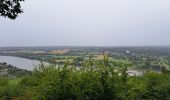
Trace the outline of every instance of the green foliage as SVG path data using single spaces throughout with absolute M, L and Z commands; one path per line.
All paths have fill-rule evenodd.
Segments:
M 103 61 L 95 61 L 91 59 L 84 63 L 82 67 L 77 68 L 75 65 L 71 66 L 69 60 L 64 67 L 57 67 L 52 65 L 46 66 L 41 64 L 39 68 L 35 69 L 31 76 L 26 76 L 22 79 L 10 80 L 2 78 L 0 80 L 4 80 L 0 82 L 0 99 L 5 100 L 17 99 L 22 100 L 170 100 L 170 80 L 169 73 L 148 72 L 141 76 L 129 76 L 127 72 L 129 66 L 133 66 L 129 63 L 119 62 L 113 61 L 109 61 L 107 56 L 105 54 Z
M 153 72 L 149 72 L 151 73 L 147 73 L 145 76 L 145 80 L 144 78 L 146 87 L 146 92 L 141 96 L 144 98 L 153 99 L 168 100 L 170 99 L 170 79 L 169 75 L 165 74 L 161 74 Z
M 18 15 L 19 14 L 23 12 L 21 8 L 21 6 L 20 2 L 25 0 L 0 0 L 0 16 L 7 17 L 11 19 L 15 19 Z
M 11 100 L 12 97 L 20 96 L 21 92 L 20 87 L 19 89 L 18 84 L 20 80 L 21 79 L 9 80 L 5 78 L 0 78 L 0 100 Z
M 169 74 L 164 74 L 153 72 L 149 72 L 144 75 L 145 76 L 139 77 L 130 77 L 129 80 L 129 84 L 128 82 L 129 86 L 128 87 L 130 88 L 129 93 L 129 97 L 130 99 L 128 100 L 169 100 L 170 98 L 170 79 Z
M 74 66 L 68 66 L 60 67 L 57 68 L 53 66 L 44 67 L 44 66 L 34 71 L 33 75 L 22 80 L 21 82 L 21 86 L 29 88 L 32 93 L 33 98 L 31 99 L 38 99 L 53 100 L 55 97 L 55 100 L 118 100 L 125 96 L 120 97 L 122 96 L 118 95 L 124 90 L 120 91 L 116 91 L 120 88 L 124 89 L 124 84 L 123 87 L 119 87 L 119 84 L 123 84 L 124 83 L 119 81 L 127 80 L 125 78 L 127 78 L 127 73 L 125 77 L 124 78 L 124 73 L 126 73 L 126 69 L 123 68 L 127 66 L 127 65 L 121 63 L 117 63 L 109 62 L 109 61 L 106 56 L 103 61 L 104 62 L 95 62 L 90 59 L 89 60 L 89 61 L 85 63 L 83 67 L 77 68 Z M 117 68 L 118 65 L 121 70 L 120 71 L 116 70 Z

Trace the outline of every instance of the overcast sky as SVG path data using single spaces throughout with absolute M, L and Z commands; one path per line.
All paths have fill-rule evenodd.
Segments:
M 24 13 L 20 15 L 15 21 L 3 18 L 0 18 L 0 46 L 118 46 L 157 45 L 170 45 L 170 0 L 26 0 L 23 4 Z

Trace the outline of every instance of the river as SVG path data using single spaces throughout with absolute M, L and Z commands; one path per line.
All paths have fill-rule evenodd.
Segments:
M 17 67 L 22 69 L 33 70 L 36 66 L 40 64 L 40 61 L 36 60 L 33 60 L 24 58 L 9 56 L 0 56 L 0 62 L 7 62 L 5 63 L 10 64 Z
M 41 63 L 39 62 L 41 61 L 29 59 L 19 57 L 9 56 L 0 56 L 0 62 L 7 62 L 5 63 L 10 64 L 19 68 L 23 69 L 32 70 Z M 129 75 L 130 76 L 134 76 L 134 75 L 138 76 L 143 75 L 143 72 L 141 71 L 129 69 L 127 72 Z M 49 64 L 47 63 L 46 63 L 44 64 Z

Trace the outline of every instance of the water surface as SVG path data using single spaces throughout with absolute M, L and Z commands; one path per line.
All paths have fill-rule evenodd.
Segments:
M 36 60 L 33 60 L 24 58 L 9 56 L 0 56 L 0 62 L 7 62 L 5 63 L 10 64 L 17 67 L 22 69 L 33 70 L 36 66 L 40 64 L 40 61 Z

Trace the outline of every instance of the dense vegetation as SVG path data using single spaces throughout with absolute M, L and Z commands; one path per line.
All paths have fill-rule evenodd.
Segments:
M 19 14 L 23 12 L 21 8 L 21 2 L 25 0 L 0 0 L 0 16 L 5 17 L 12 19 L 15 19 L 18 15 Z
M 170 100 L 170 79 L 169 75 L 170 75 L 169 71 L 165 70 L 161 73 L 149 71 L 145 73 L 141 76 L 130 76 L 127 72 L 128 67 L 132 66 L 130 63 L 118 62 L 108 60 L 107 56 L 104 56 L 104 60 L 100 62 L 95 61 L 90 59 L 84 63 L 83 67 L 77 68 L 79 67 L 71 66 L 69 65 L 70 61 L 67 61 L 64 67 L 56 67 L 52 65 L 48 66 L 40 65 L 40 67 L 32 72 L 32 75 L 19 78 L 13 80 L 4 78 L 0 78 L 0 99 L 5 100 Z

